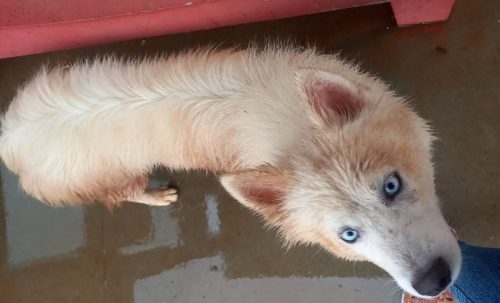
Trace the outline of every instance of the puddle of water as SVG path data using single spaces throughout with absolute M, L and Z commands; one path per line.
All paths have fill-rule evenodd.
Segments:
M 26 266 L 36 261 L 69 255 L 84 245 L 85 236 L 84 221 L 84 207 L 51 208 L 24 194 L 18 188 L 18 177 L 12 174 L 2 162 L 1 167 L 1 173 L 3 184 L 3 188 L 5 216 L 5 234 L 7 245 L 7 261 L 9 266 Z
M 394 286 L 389 283 L 385 279 L 321 277 L 264 277 L 256 279 L 245 278 L 231 279 L 226 278 L 221 270 L 225 267 L 222 256 L 215 256 L 195 260 L 153 276 L 138 280 L 134 285 L 134 302 L 181 302 L 185 303 L 204 302 L 236 302 L 243 303 L 266 302 L 275 302 L 300 303 L 307 302 L 326 303 L 337 302 L 348 303 L 399 302 L 400 298 L 394 294 Z
M 139 243 L 119 248 L 120 253 L 127 255 L 134 254 L 162 247 L 174 248 L 178 245 L 180 240 L 178 237 L 179 232 L 177 218 L 171 215 L 169 208 L 155 207 L 150 208 L 151 220 L 150 231 L 146 238 Z
M 2 269 L 0 299 L 10 302 L 29 302 L 42 297 L 44 301 L 99 302 L 218 302 L 330 302 L 340 297 L 345 302 L 372 302 L 373 297 L 382 302 L 396 302 L 399 288 L 393 283 L 388 283 L 386 278 L 378 278 L 380 272 L 367 265 L 355 265 L 339 261 L 317 248 L 297 248 L 285 253 L 275 233 L 264 229 L 259 219 L 231 199 L 219 186 L 215 178 L 194 174 L 177 174 L 165 177 L 175 179 L 182 185 L 183 193 L 179 202 L 169 207 L 150 207 L 129 203 L 111 213 L 99 206 L 51 208 L 29 198 L 17 188 L 18 179 L 1 167 L 4 193 L 0 215 L 4 216 L 5 226 L 0 225 L 0 233 L 5 234 L 7 239 L 0 243 L 0 265 Z

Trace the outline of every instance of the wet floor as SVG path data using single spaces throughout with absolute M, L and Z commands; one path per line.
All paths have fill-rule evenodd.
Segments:
M 215 177 L 201 174 L 180 174 L 158 173 L 160 177 L 177 181 L 182 191 L 180 201 L 171 207 L 159 208 L 130 204 L 109 212 L 99 205 L 54 209 L 36 202 L 19 191 L 16 178 L 1 165 L 2 193 L 0 204 L 0 302 L 91 302 L 95 303 L 204 302 L 271 302 L 388 303 L 399 302 L 400 293 L 395 283 L 375 267 L 364 263 L 350 263 L 338 260 L 317 247 L 296 247 L 285 252 L 273 231 L 264 229 L 259 219 L 231 199 L 217 183 Z M 437 186 L 445 215 L 464 240 L 479 245 L 500 247 L 500 26 L 500 1 L 459 1 L 448 23 L 395 29 L 389 5 L 382 5 L 188 34 L 182 34 L 27 57 L 0 60 L 0 104 L 5 109 L 18 86 L 43 64 L 62 63 L 102 54 L 113 53 L 135 57 L 210 44 L 230 45 L 288 39 L 300 45 L 310 44 L 329 52 L 341 52 L 344 57 L 361 62 L 364 68 L 382 77 L 401 93 L 412 98 L 420 114 L 431 121 L 440 140 L 436 143 Z

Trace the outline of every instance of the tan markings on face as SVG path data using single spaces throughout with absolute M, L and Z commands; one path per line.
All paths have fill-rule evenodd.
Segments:
M 317 174 L 328 174 L 333 175 L 335 179 L 342 178 L 347 182 L 370 178 L 374 180 L 367 186 L 378 187 L 373 182 L 383 180 L 384 175 L 397 171 L 409 182 L 413 185 L 414 191 L 408 197 L 414 201 L 419 200 L 425 203 L 434 197 L 433 169 L 431 164 L 430 145 L 430 137 L 426 130 L 425 124 L 406 107 L 398 103 L 391 111 L 373 112 L 365 112 L 358 120 L 339 131 L 333 131 L 329 129 L 319 129 L 314 137 L 316 150 L 312 157 L 312 166 Z

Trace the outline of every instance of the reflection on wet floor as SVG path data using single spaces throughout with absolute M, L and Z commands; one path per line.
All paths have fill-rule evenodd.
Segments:
M 18 189 L 18 178 L 11 173 L 2 162 L 1 171 L 5 212 L 5 228 L 7 247 L 7 261 L 9 266 L 16 267 L 35 262 L 39 260 L 45 260 L 69 255 L 84 245 L 84 207 L 78 207 L 59 209 L 55 210 L 22 193 Z
M 209 194 L 210 195 L 206 195 L 204 201 L 206 205 L 206 214 L 208 229 L 208 233 L 211 235 L 217 235 L 219 232 L 220 227 L 220 223 L 218 215 L 218 200 L 216 196 Z
M 212 176 L 194 173 L 158 174 L 161 179 L 175 180 L 181 190 L 180 201 L 168 207 L 150 207 L 131 203 L 110 212 L 99 205 L 53 208 L 36 202 L 19 191 L 16 178 L 1 165 L 2 193 L 0 201 L 0 303 L 62 302 L 103 303 L 197 302 L 218 303 L 241 302 L 278 303 L 304 302 L 359 303 L 384 303 L 399 302 L 399 289 L 380 270 L 367 263 L 350 263 L 338 260 L 318 247 L 296 247 L 287 251 L 283 249 L 274 231 L 265 230 L 257 217 L 230 198 Z M 423 117 L 430 120 L 440 139 L 436 143 L 437 187 L 445 216 L 457 230 L 461 238 L 471 243 L 487 246 L 500 246 L 499 170 L 500 94 L 497 75 L 500 69 L 500 1 L 457 1 L 450 22 L 399 29 L 392 27 L 390 6 L 382 5 L 194 33 L 169 36 L 35 56 L 0 60 L 0 107 L 5 108 L 19 86 L 44 63 L 66 62 L 109 53 L 136 57 L 209 44 L 245 44 L 249 41 L 260 41 L 276 36 L 284 40 L 291 38 L 301 45 L 314 45 L 329 53 L 341 51 L 344 57 L 362 62 L 362 67 L 379 75 L 402 94 L 410 97 Z
M 372 302 L 368 298 L 376 298 L 382 302 L 396 302 L 399 291 L 396 285 L 386 277 L 376 278 L 382 273 L 371 267 L 357 273 L 353 265 L 336 260 L 318 248 L 296 248 L 287 253 L 282 249 L 275 234 L 264 230 L 259 220 L 229 198 L 218 185 L 214 177 L 192 174 L 165 175 L 164 178 L 174 178 L 182 185 L 184 194 L 176 204 L 170 207 L 151 207 L 129 204 L 110 212 L 99 206 L 51 208 L 28 197 L 17 188 L 18 178 L 10 173 L 2 163 L 1 170 L 4 193 L 4 208 L 7 255 L 3 278 L 9 288 L 1 295 L 13 302 L 28 302 L 35 296 L 43 297 L 45 302 L 91 302 L 180 302 L 310 302 L 331 302 L 337 296 L 342 296 L 344 302 Z
M 281 302 L 294 303 L 309 302 L 326 303 L 337 302 L 337 298 L 342 298 L 342 302 L 346 303 L 369 302 L 393 302 L 393 294 L 388 286 L 387 280 L 349 277 L 340 278 L 334 277 L 262 277 L 257 279 L 245 278 L 228 279 L 223 272 L 225 264 L 222 257 L 218 255 L 217 256 L 198 259 L 165 271 L 155 276 L 151 276 L 137 281 L 134 286 L 134 302 L 234 302 L 243 303 L 266 302 Z M 368 294 L 371 301 L 367 301 Z
M 120 253 L 127 255 L 138 253 L 161 247 L 174 248 L 179 244 L 178 234 L 179 234 L 177 218 L 173 217 L 170 213 L 170 208 L 166 207 L 152 207 L 150 210 L 150 215 L 151 221 L 150 230 L 147 236 L 138 243 L 122 247 L 119 249 Z

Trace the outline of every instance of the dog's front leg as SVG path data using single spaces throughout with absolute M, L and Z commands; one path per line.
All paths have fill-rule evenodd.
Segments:
M 147 189 L 142 192 L 129 197 L 127 201 L 131 202 L 144 204 L 152 206 L 166 206 L 177 201 L 178 197 L 178 193 L 177 189 L 172 187 L 166 186 L 161 187 L 152 189 Z

